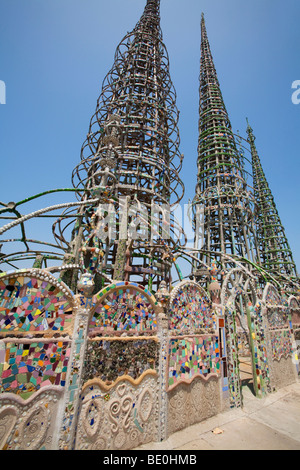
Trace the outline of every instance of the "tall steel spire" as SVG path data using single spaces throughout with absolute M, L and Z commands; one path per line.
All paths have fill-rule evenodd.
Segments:
M 293 277 L 297 277 L 297 270 L 289 244 L 271 191 L 266 178 L 255 144 L 255 137 L 252 129 L 247 120 L 247 127 L 248 141 L 250 145 L 252 158 L 254 193 L 257 205 L 257 236 L 262 265 L 267 270 L 278 280 L 282 280 L 282 276 Z
M 115 280 L 134 280 L 151 288 L 154 283 L 158 286 L 161 280 L 169 281 L 172 262 L 169 247 L 178 243 L 172 239 L 172 225 L 168 213 L 161 212 L 161 207 L 177 203 L 182 197 L 184 187 L 179 177 L 182 160 L 179 150 L 178 111 L 176 107 L 176 94 L 170 78 L 168 54 L 162 39 L 160 24 L 160 0 L 148 0 L 141 18 L 131 32 L 127 33 L 116 49 L 113 66 L 103 81 L 102 90 L 97 102 L 96 111 L 91 120 L 87 138 L 82 147 L 80 164 L 73 170 L 73 183 L 81 200 L 98 197 L 99 202 L 79 211 L 77 224 L 73 233 L 71 254 L 72 262 L 79 262 L 83 243 L 88 257 L 84 262 L 86 267 L 90 262 L 91 248 L 95 240 L 92 234 L 97 232 L 98 248 L 101 252 L 101 272 Z M 99 211 L 106 203 L 113 204 L 113 210 L 110 214 L 115 220 L 115 233 L 111 234 L 112 222 L 103 223 L 104 217 Z M 101 222 L 108 235 L 99 236 Z M 107 218 L 108 208 L 104 214 Z M 129 221 L 129 236 L 127 229 Z
M 199 247 L 199 258 L 210 265 L 214 259 L 219 268 L 226 269 L 228 262 L 226 255 L 233 255 L 251 260 L 257 260 L 255 244 L 253 221 L 253 198 L 247 185 L 243 159 L 237 149 L 230 121 L 223 99 L 209 43 L 203 14 L 202 13 L 201 26 L 201 50 L 199 100 L 199 128 L 198 157 L 197 164 L 198 168 L 196 194 L 193 201 L 195 226 L 197 224 L 199 216 L 197 209 L 203 208 L 203 245 Z M 197 276 L 197 269 L 193 272 Z

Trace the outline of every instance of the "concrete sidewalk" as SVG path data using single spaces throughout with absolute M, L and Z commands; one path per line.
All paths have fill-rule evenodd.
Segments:
M 154 442 L 140 446 L 135 450 L 300 450 L 300 383 L 295 383 L 269 395 L 262 399 L 255 398 L 249 389 L 243 390 L 244 400 L 244 407 L 240 409 L 233 409 L 225 412 L 173 434 L 166 441 L 158 443 Z

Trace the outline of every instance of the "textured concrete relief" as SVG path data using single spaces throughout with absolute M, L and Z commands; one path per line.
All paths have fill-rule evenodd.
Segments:
M 168 393 L 168 435 L 173 434 L 172 433 L 208 418 L 216 414 L 221 411 L 220 392 L 220 380 L 216 377 L 212 377 L 207 381 L 203 381 L 199 376 L 190 384 L 182 383 Z
M 133 448 L 143 443 L 157 440 L 158 430 L 158 381 L 155 374 L 145 374 L 140 382 L 127 379 L 118 381 L 110 387 L 98 381 L 86 385 L 81 396 L 82 402 L 79 419 L 76 443 L 76 449 L 83 449 L 102 450 L 107 449 L 124 450 Z
M 43 449 L 50 450 L 55 448 L 56 435 L 55 430 L 59 401 L 61 397 L 62 390 L 56 391 L 47 389 L 38 393 L 35 398 L 24 401 L 18 397 L 9 396 L 8 394 L 2 395 L 0 401 L 0 449 L 5 450 L 36 450 Z

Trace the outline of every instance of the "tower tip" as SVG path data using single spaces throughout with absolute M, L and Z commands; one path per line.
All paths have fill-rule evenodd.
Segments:
M 248 117 L 246 117 L 247 127 L 247 131 L 248 133 L 253 131 L 249 123 Z

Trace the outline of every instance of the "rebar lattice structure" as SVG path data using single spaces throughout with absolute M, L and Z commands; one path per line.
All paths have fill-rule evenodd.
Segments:
M 199 252 L 199 258 L 209 265 L 214 261 L 219 269 L 226 270 L 229 261 L 227 255 L 232 255 L 238 258 L 251 260 L 256 262 L 258 258 L 254 230 L 253 207 L 254 203 L 253 196 L 246 182 L 246 172 L 243 159 L 237 148 L 229 117 L 224 103 L 206 31 L 204 16 L 202 13 L 201 26 L 201 50 L 199 100 L 199 128 L 198 157 L 197 164 L 198 168 L 196 192 L 193 202 L 195 224 L 196 228 L 202 210 L 202 243 L 198 246 Z M 201 272 L 195 264 L 194 273 L 195 277 L 201 276 Z
M 179 241 L 174 239 L 175 223 L 172 218 L 171 207 L 180 201 L 183 195 L 184 187 L 179 177 L 182 160 L 179 150 L 178 111 L 176 107 L 176 94 L 170 78 L 168 53 L 163 43 L 160 25 L 160 0 L 148 0 L 141 18 L 131 33 L 126 34 L 116 49 L 114 64 L 104 80 L 95 113 L 91 120 L 88 134 L 81 151 L 81 161 L 73 171 L 73 183 L 81 200 L 86 201 L 90 198 L 99 197 L 99 203 L 89 207 L 89 212 L 84 206 L 79 212 L 72 244 L 72 262 L 78 263 L 82 245 L 89 236 L 92 216 L 99 230 L 100 225 L 110 233 L 101 237 L 102 254 L 102 272 L 114 280 L 134 280 L 151 288 L 163 279 L 169 282 L 172 258 L 169 250 L 170 246 L 178 246 Z M 111 205 L 99 216 L 99 206 L 105 203 Z M 114 220 L 114 232 L 110 218 L 107 223 L 108 212 Z M 177 235 L 181 238 L 181 230 L 178 225 Z M 102 221 L 104 212 L 107 222 Z
M 171 283 L 171 268 L 174 261 L 172 253 L 181 246 L 183 229 L 174 220 L 172 209 L 183 197 L 184 186 L 179 177 L 183 157 L 179 151 L 180 140 L 178 126 L 179 113 L 176 106 L 176 93 L 170 78 L 168 53 L 162 39 L 160 24 L 160 0 L 147 0 L 143 14 L 133 30 L 125 35 L 116 50 L 113 66 L 103 81 L 102 90 L 97 102 L 96 111 L 91 119 L 88 134 L 81 151 L 81 160 L 72 174 L 73 188 L 45 191 L 44 195 L 59 191 L 74 191 L 78 201 L 58 204 L 34 211 L 24 216 L 18 212 L 17 206 L 41 196 L 37 195 L 17 203 L 2 204 L 0 212 L 3 219 L 11 221 L 0 229 L 0 235 L 15 227 L 21 229 L 21 236 L 0 241 L 20 243 L 26 248 L 10 255 L 2 254 L 3 266 L 19 267 L 14 262 L 33 260 L 34 266 L 60 272 L 60 277 L 76 292 L 78 279 L 84 274 L 79 284 L 86 293 L 92 293 L 93 287 L 98 290 L 105 283 L 114 280 L 135 281 L 151 289 L 159 286 L 161 279 Z M 54 242 L 29 239 L 25 230 L 25 221 L 39 217 L 47 217 L 63 208 L 53 225 Z M 52 266 L 46 265 L 51 260 Z
M 256 219 L 256 230 L 262 266 L 272 274 L 278 281 L 285 282 L 288 278 L 292 279 L 296 279 L 297 275 L 296 267 L 290 247 L 271 191 L 264 172 L 257 150 L 253 130 L 248 122 L 247 128 L 248 140 L 250 145 L 252 158 L 254 194 L 257 206 Z

